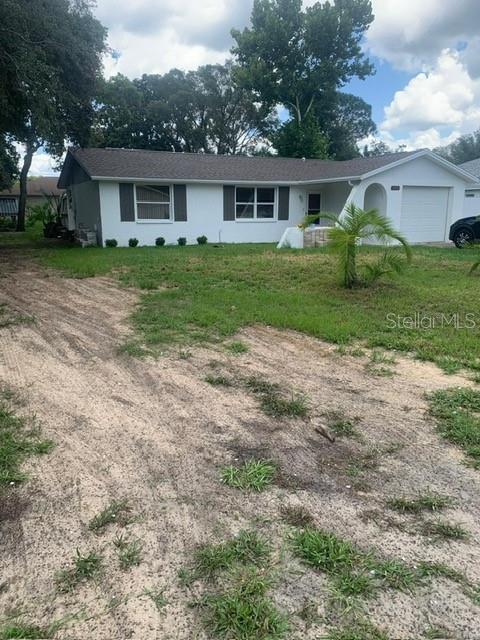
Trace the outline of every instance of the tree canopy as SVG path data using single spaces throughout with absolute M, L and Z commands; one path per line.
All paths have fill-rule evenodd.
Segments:
M 458 139 L 449 145 L 435 149 L 435 152 L 455 164 L 461 164 L 474 159 L 480 158 L 480 130 L 478 130 L 473 133 L 460 136 Z
M 26 179 L 34 152 L 41 147 L 56 156 L 62 155 L 66 139 L 81 144 L 88 140 L 93 116 L 92 102 L 102 70 L 102 55 L 105 50 L 106 29 L 92 16 L 92 4 L 87 0 L 3 0 L 0 6 L 0 101 L 2 107 L 0 118 L 0 135 L 25 145 L 25 155 L 20 175 L 21 189 L 18 222 L 19 230 L 24 228 L 25 196 Z
M 302 0 L 254 0 L 250 26 L 241 31 L 231 31 L 236 43 L 232 50 L 239 67 L 237 74 L 240 84 L 256 92 L 263 104 L 271 106 L 281 104 L 287 109 L 298 130 L 305 126 L 310 130 L 312 117 L 317 121 L 319 131 L 329 139 L 328 154 L 340 158 L 358 155 L 355 142 L 375 130 L 370 108 L 362 99 L 339 92 L 354 76 L 363 79 L 374 73 L 374 67 L 362 51 L 361 40 L 373 19 L 370 0 L 337 0 L 334 4 L 328 1 L 302 10 Z M 304 125 L 306 118 L 311 119 Z
M 238 85 L 234 76 L 232 63 L 228 62 L 224 65 L 207 65 L 188 72 L 174 69 L 163 75 L 146 75 L 134 80 L 118 75 L 104 82 L 98 97 L 93 135 L 93 141 L 100 146 L 117 146 L 194 152 L 233 153 L 251 153 L 258 143 L 273 130 L 276 120 L 271 108 L 258 103 L 252 91 Z

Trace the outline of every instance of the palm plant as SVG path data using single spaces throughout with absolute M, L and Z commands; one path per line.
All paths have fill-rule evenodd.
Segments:
M 321 212 L 322 217 L 332 221 L 335 225 L 328 233 L 328 244 L 337 255 L 339 260 L 339 269 L 344 287 L 351 288 L 360 282 L 357 267 L 357 251 L 360 240 L 372 238 L 384 244 L 388 244 L 392 240 L 399 242 L 403 249 L 408 263 L 411 261 L 412 253 L 411 248 L 404 236 L 395 230 L 390 221 L 376 209 L 365 211 L 351 202 L 342 214 L 338 215 Z M 399 259 L 398 254 L 389 252 L 386 250 L 376 264 L 368 266 L 367 275 L 371 282 L 387 272 L 398 272 L 404 267 L 404 262 Z

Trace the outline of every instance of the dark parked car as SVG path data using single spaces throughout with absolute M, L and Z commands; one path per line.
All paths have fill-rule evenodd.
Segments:
M 457 220 L 450 228 L 449 239 L 453 241 L 458 248 L 463 248 L 465 245 L 480 241 L 480 216 L 473 216 Z

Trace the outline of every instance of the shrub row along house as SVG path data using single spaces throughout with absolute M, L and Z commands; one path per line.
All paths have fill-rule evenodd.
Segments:
M 178 237 L 185 237 L 190 244 L 203 235 L 213 242 L 277 242 L 287 227 L 293 227 L 301 222 L 306 214 L 320 213 L 318 224 L 322 224 L 321 211 L 340 214 L 350 201 L 365 209 L 376 208 L 390 219 L 411 243 L 446 241 L 450 224 L 463 215 L 466 188 L 479 180 L 468 171 L 454 165 L 427 150 L 390 154 L 377 157 L 338 161 L 266 157 L 227 156 L 138 150 L 86 148 L 68 151 L 58 183 L 58 187 L 67 189 L 69 206 L 69 228 L 90 236 L 99 244 L 110 238 L 115 238 L 120 246 L 126 246 L 130 237 L 138 238 L 140 244 L 153 245 L 157 236 L 163 236 L 168 243 L 175 243 Z

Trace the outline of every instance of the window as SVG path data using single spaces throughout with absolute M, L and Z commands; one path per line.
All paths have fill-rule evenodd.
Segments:
M 137 220 L 144 221 L 167 221 L 171 219 L 171 190 L 169 186 L 151 185 L 136 185 L 136 202 Z
M 275 217 L 275 188 L 236 187 L 236 220 L 273 220 Z

